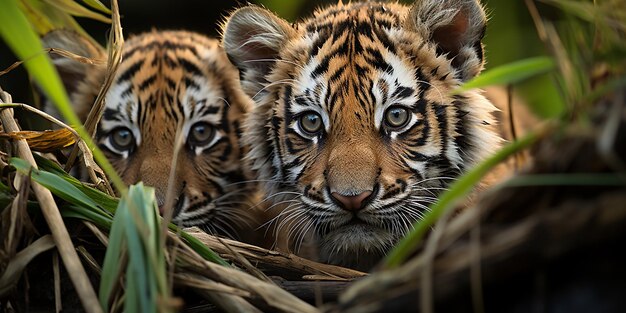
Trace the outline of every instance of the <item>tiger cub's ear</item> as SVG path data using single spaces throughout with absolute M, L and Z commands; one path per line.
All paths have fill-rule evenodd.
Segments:
M 105 64 L 107 57 L 104 49 L 84 36 L 74 31 L 60 29 L 48 33 L 41 39 L 45 48 L 50 48 L 61 49 L 70 52 L 79 56 L 86 57 L 94 61 L 100 61 L 93 64 L 83 63 L 73 59 L 52 52 L 50 56 L 61 78 L 65 88 L 72 101 L 72 105 L 75 111 L 82 120 L 85 119 L 101 86 L 106 69 Z M 44 97 L 44 109 L 55 116 L 59 116 L 53 106 Z
M 278 17 L 268 10 L 254 6 L 249 6 L 238 9 L 227 18 L 222 28 L 222 44 L 230 60 L 241 72 L 242 84 L 244 90 L 248 95 L 253 96 L 261 89 L 266 81 L 265 77 L 271 69 L 286 41 L 294 35 L 295 31 L 288 22 Z
M 486 14 L 478 0 L 417 0 L 412 6 L 404 23 L 405 27 L 420 34 L 423 38 L 427 38 L 436 44 L 439 51 L 447 54 L 447 58 L 451 60 L 452 64 L 460 73 L 460 78 L 464 81 L 468 80 L 479 74 L 484 65 L 483 48 L 481 41 L 484 35 L 486 27 Z
M 77 55 L 101 61 L 106 61 L 106 55 L 104 49 L 95 44 L 87 38 L 74 31 L 60 29 L 47 33 L 42 39 L 45 48 L 52 48 L 65 50 Z M 94 65 L 83 63 L 67 57 L 52 53 L 51 56 L 53 62 L 56 67 L 69 94 L 75 93 L 78 82 L 82 81 L 87 73 Z

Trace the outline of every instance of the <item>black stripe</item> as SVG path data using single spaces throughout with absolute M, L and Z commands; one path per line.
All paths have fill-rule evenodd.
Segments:
M 119 74 L 117 82 L 120 83 L 130 80 L 140 69 L 144 63 L 144 60 L 139 60 L 131 65 L 123 72 Z
M 154 75 L 152 75 L 140 83 L 139 84 L 139 89 L 140 91 L 145 89 L 151 85 L 155 82 L 157 77 L 155 73 Z
M 442 150 L 441 152 L 443 158 L 447 150 L 448 136 L 449 131 L 448 127 L 447 112 L 447 106 L 433 103 L 435 114 L 435 118 L 437 119 L 442 146 Z
M 196 76 L 203 76 L 203 73 L 198 66 L 191 61 L 184 58 L 178 58 L 179 63 L 184 69 L 187 73 L 190 73 Z
M 149 51 L 155 48 L 160 48 L 157 50 L 162 50 L 166 49 L 173 50 L 188 50 L 197 55 L 199 55 L 195 46 L 177 43 L 169 41 L 162 42 L 156 40 L 149 43 L 143 45 L 139 45 L 129 50 L 124 52 L 122 58 L 127 59 L 133 55 L 138 52 L 142 52 Z
M 102 118 L 103 120 L 112 121 L 121 121 L 120 112 L 116 110 L 108 108 L 105 108 Z
M 411 97 L 415 91 L 414 89 L 409 87 L 403 86 L 398 86 L 394 92 L 393 92 L 391 97 L 393 98 L 400 99 L 405 99 Z

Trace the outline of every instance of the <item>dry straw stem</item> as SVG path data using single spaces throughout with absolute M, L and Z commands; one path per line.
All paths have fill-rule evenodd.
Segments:
M 89 58 L 75 54 L 66 50 L 55 48 L 46 48 L 43 52 L 50 54 L 56 54 L 68 58 L 72 59 L 78 62 L 86 64 L 95 65 L 102 64 L 104 61 Z M 7 74 L 22 64 L 38 56 L 40 54 L 36 54 L 29 58 L 19 61 L 15 62 L 8 67 L 4 70 L 0 71 L 0 76 Z
M 196 275 L 188 273 L 179 273 L 174 275 L 174 278 L 178 285 L 194 288 L 194 291 L 207 298 L 214 304 L 227 312 L 246 312 L 257 313 L 261 311 L 245 300 L 244 297 L 251 297 L 250 293 L 240 289 L 231 287 L 224 284 L 208 280 L 206 278 Z
M 88 133 L 92 135 L 94 134 L 104 108 L 104 99 L 109 89 L 112 84 L 119 65 L 121 61 L 122 51 L 124 40 L 120 19 L 119 9 L 117 0 L 111 1 L 112 21 L 112 26 L 108 44 L 108 48 L 107 71 L 106 71 L 104 83 L 94 103 L 85 123 L 85 128 Z
M 320 312 L 319 310 L 284 290 L 271 283 L 266 282 L 259 279 L 238 269 L 223 266 L 205 260 L 194 251 L 182 243 L 178 244 L 183 250 L 179 252 L 180 258 L 180 265 L 177 270 L 192 272 L 200 275 L 196 277 L 212 281 L 219 282 L 228 286 L 242 290 L 251 294 L 253 298 L 262 300 L 273 312 L 314 313 Z M 211 293 L 217 297 L 221 294 Z M 175 240 L 181 240 L 177 238 L 172 238 Z
M 14 288 L 21 274 L 29 262 L 35 257 L 41 253 L 53 248 L 55 244 L 52 238 L 48 235 L 42 237 L 19 252 L 10 260 L 4 272 L 0 278 L 0 296 L 5 296 Z
M 113 82 L 118 67 L 121 60 L 122 48 L 124 41 L 121 24 L 118 4 L 116 0 L 111 0 L 112 22 L 112 26 L 109 38 L 108 49 L 107 69 L 104 82 L 89 113 L 85 122 L 84 127 L 87 133 L 92 136 L 94 135 L 97 125 L 102 115 L 104 107 L 104 100 L 105 96 Z M 65 168 L 67 172 L 72 166 L 78 154 L 78 147 L 75 147 L 72 151 L 67 162 Z
M 32 142 L 28 140 L 28 136 L 24 136 L 23 138 L 15 137 L 21 134 L 38 134 L 36 133 L 44 134 L 39 137 L 49 137 L 50 138 L 39 138 L 42 147 L 48 147 L 52 145 L 60 145 L 72 139 L 77 143 L 76 147 L 81 151 L 83 160 L 87 173 L 94 184 L 99 187 L 103 187 L 102 190 L 110 195 L 115 195 L 103 171 L 100 167 L 94 160 L 93 154 L 85 142 L 81 139 L 79 134 L 71 127 L 47 113 L 26 104 L 20 103 L 0 103 L 0 109 L 7 108 L 19 108 L 36 114 L 61 128 L 60 130 L 52 131 L 54 132 L 63 131 L 69 135 L 57 134 L 53 134 L 49 136 L 45 136 L 45 132 L 27 132 L 23 131 L 17 132 L 7 132 L 6 136 L 13 137 L 13 139 L 27 139 L 29 146 L 33 149 Z M 56 136 L 64 136 L 60 138 L 63 142 L 59 143 L 45 143 L 46 139 L 52 139 Z M 73 137 L 70 139 L 70 133 Z
M 284 276 L 298 276 L 304 279 L 309 277 L 313 277 L 317 280 L 338 281 L 344 281 L 366 276 L 367 274 L 359 271 L 332 265 L 319 263 L 302 258 L 292 254 L 287 254 L 275 251 L 265 249 L 255 246 L 227 239 L 219 239 L 196 228 L 187 229 L 187 233 L 193 236 L 199 240 L 221 256 L 236 262 L 238 258 L 230 251 L 232 250 L 252 263 L 260 267 L 279 269 Z
M 48 225 L 70 278 L 76 290 L 86 312 L 102 312 L 95 292 L 80 261 L 53 197 L 50 191 L 33 181 L 31 186 L 41 207 L 41 210 Z M 34 168 L 38 168 L 26 140 L 18 140 L 14 142 L 18 156 L 28 162 Z M 4 131 L 9 132 L 15 132 L 20 130 L 14 119 L 12 109 L 5 109 L 0 112 L 0 117 Z M 12 103 L 11 96 L 0 88 L 0 103 Z
M 54 282 L 55 305 L 55 311 L 58 312 L 62 312 L 62 306 L 61 287 L 61 283 L 59 263 L 59 259 L 58 252 L 55 252 L 52 257 Z

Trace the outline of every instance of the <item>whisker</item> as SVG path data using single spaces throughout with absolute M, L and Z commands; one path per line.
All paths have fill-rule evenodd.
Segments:
M 297 83 L 297 81 L 293 79 L 284 79 L 282 80 L 275 81 L 273 82 L 268 84 L 258 91 L 255 95 L 251 97 L 253 100 L 257 100 L 257 96 L 267 89 L 273 86 L 283 84 L 289 84 L 293 85 L 293 84 Z

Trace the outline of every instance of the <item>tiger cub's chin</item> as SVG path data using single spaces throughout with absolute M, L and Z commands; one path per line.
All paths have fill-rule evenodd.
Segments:
M 249 234 L 255 227 L 253 212 L 247 209 L 256 201 L 257 188 L 252 173 L 243 166 L 242 158 L 246 151 L 240 140 L 242 119 L 253 107 L 252 101 L 241 89 L 237 70 L 229 61 L 218 40 L 195 33 L 183 31 L 153 31 L 130 37 L 124 42 L 121 61 L 112 84 L 105 96 L 103 113 L 95 137 L 97 143 L 126 184 L 132 184 L 140 181 L 155 188 L 157 204 L 162 211 L 165 207 L 167 190 L 173 190 L 173 221 L 181 226 L 197 226 L 209 232 L 240 238 L 239 234 Z M 88 65 L 57 56 L 54 61 L 69 92 L 76 112 L 85 119 L 103 83 L 106 70 L 105 65 Z M 93 59 L 106 59 L 106 51 L 74 31 L 53 31 L 43 38 L 48 47 L 59 48 Z M 174 148 L 177 142 L 181 143 L 179 149 Z
M 357 269 L 367 270 L 377 262 L 385 253 L 396 242 L 398 238 L 382 228 L 362 223 L 349 224 L 324 234 L 319 235 L 319 259 L 325 262 L 337 265 L 353 267 Z
M 494 129 L 493 105 L 475 90 L 454 95 L 453 90 L 482 71 L 484 62 L 482 42 L 486 20 L 484 11 L 478 0 L 420 0 L 411 5 L 374 1 L 342 3 L 319 10 L 311 17 L 292 25 L 267 10 L 254 6 L 242 7 L 229 16 L 224 24 L 222 43 L 229 58 L 240 70 L 243 88 L 257 103 L 244 124 L 243 141 L 252 147 L 247 157 L 259 180 L 264 182 L 266 195 L 274 209 L 280 207 L 276 220 L 278 240 L 288 239 L 295 250 L 305 244 L 311 245 L 322 261 L 363 269 L 371 267 L 399 241 L 426 212 L 442 191 L 468 168 L 497 149 L 501 140 Z

